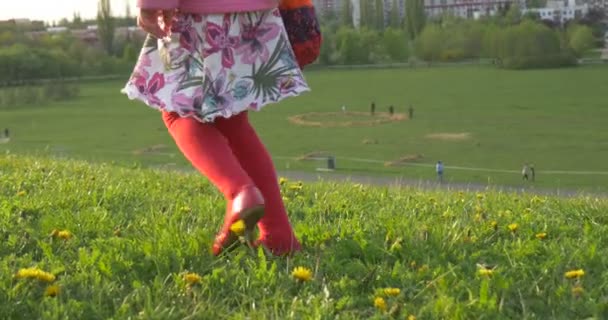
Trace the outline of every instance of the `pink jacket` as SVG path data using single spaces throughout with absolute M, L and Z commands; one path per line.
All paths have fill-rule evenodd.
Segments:
M 277 8 L 279 0 L 138 0 L 137 7 L 144 9 L 178 9 L 182 12 L 206 14 L 223 13 L 242 12 L 266 10 Z

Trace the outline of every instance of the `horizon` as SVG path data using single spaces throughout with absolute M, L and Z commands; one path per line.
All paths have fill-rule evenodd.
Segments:
M 98 0 L 61 0 L 61 2 L 51 2 L 39 0 L 34 4 L 38 7 L 32 9 L 32 3 L 28 2 L 14 2 L 0 11 L 0 21 L 15 19 L 41 20 L 47 23 L 57 22 L 64 18 L 71 21 L 75 13 L 79 13 L 83 20 L 96 18 Z M 112 11 L 115 16 L 124 16 L 127 4 L 130 6 L 132 15 L 136 14 L 136 0 L 110 0 Z

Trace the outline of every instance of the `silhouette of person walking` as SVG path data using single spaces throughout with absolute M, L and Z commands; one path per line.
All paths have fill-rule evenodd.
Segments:
M 436 171 L 439 182 L 442 183 L 443 181 L 444 166 L 442 162 L 443 161 L 438 161 L 436 165 Z
M 371 115 L 373 116 L 375 115 L 375 111 L 376 107 L 375 102 L 372 102 L 371 105 Z
M 5 128 L 4 132 L 4 136 L 5 138 L 9 138 L 9 129 L 7 128 Z
M 389 114 L 392 116 L 394 113 L 394 108 L 391 104 L 391 106 L 389 106 Z
M 410 105 L 408 109 L 408 113 L 410 121 L 412 119 L 413 119 L 414 114 L 414 110 L 412 106 Z

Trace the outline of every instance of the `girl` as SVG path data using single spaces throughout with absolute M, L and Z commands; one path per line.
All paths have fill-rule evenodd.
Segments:
M 217 255 L 236 244 L 242 233 L 248 240 L 257 223 L 261 235 L 253 244 L 261 244 L 277 255 L 289 254 L 300 250 L 300 245 L 293 232 L 282 199 L 274 166 L 268 152 L 248 120 L 247 110 L 259 110 L 267 105 L 309 90 L 289 41 L 278 6 L 278 0 L 139 0 L 140 13 L 138 23 L 149 34 L 134 71 L 123 91 L 131 99 L 136 99 L 161 112 L 166 127 L 184 156 L 222 192 L 227 202 L 227 210 L 222 227 L 216 237 L 212 250 Z

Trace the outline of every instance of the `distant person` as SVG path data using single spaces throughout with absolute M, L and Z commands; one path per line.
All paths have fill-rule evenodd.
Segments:
M 375 114 L 376 107 L 375 102 L 372 102 L 371 105 L 371 115 L 374 116 Z
M 138 25 L 149 34 L 145 46 L 159 39 L 159 50 L 143 50 L 136 63 L 132 75 L 122 90 L 129 98 L 137 100 L 159 112 L 169 133 L 184 157 L 220 191 L 226 201 L 227 212 L 216 212 L 224 221 L 212 245 L 213 254 L 218 255 L 241 243 L 240 236 L 254 246 L 262 245 L 275 255 L 287 255 L 301 250 L 301 245 L 295 236 L 284 205 L 273 161 L 248 118 L 248 110 L 257 110 L 282 99 L 298 95 L 310 90 L 298 61 L 306 54 L 292 49 L 289 41 L 285 41 L 286 31 L 278 6 L 278 1 L 258 0 L 239 1 L 203 0 L 173 1 L 139 0 Z M 257 76 L 261 64 L 270 74 L 278 70 L 292 79 L 288 88 L 280 81 L 271 84 Z M 205 75 L 205 81 L 192 82 L 188 75 Z M 268 52 L 281 53 L 281 59 L 267 56 Z M 259 226 L 259 238 L 253 239 L 256 226 Z M 264 94 L 251 88 L 262 85 Z M 196 201 L 205 195 L 200 194 L 189 200 Z M 198 39 L 206 39 L 203 44 Z
M 527 163 L 523 165 L 522 172 L 522 180 L 526 180 L 527 181 L 529 180 L 530 172 L 530 168 L 528 164 Z
M 531 164 L 529 168 L 530 168 L 531 178 L 532 181 L 535 181 L 535 169 L 534 164 Z
M 410 121 L 412 118 L 413 120 L 414 114 L 414 110 L 412 106 L 410 105 L 408 109 L 408 113 Z
M 390 105 L 392 106 L 389 106 L 389 114 L 392 116 L 394 113 L 394 106 Z
M 348 108 L 344 105 L 342 105 L 341 109 L 343 113 L 345 113 L 347 109 Z
M 438 180 L 440 183 L 443 182 L 444 165 L 443 165 L 442 161 L 438 161 L 436 164 L 436 171 Z
M 10 137 L 9 133 L 9 129 L 7 128 L 5 128 L 4 132 L 4 136 L 5 138 L 9 138 Z

